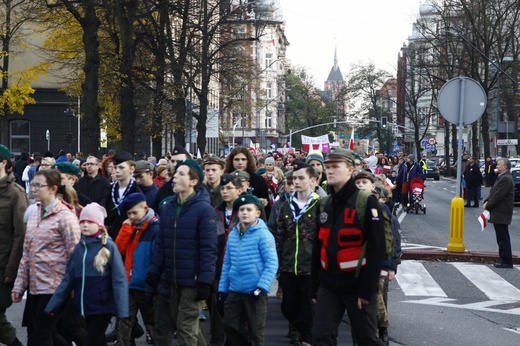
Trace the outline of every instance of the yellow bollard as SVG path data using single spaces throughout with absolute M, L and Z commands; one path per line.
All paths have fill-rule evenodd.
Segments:
M 450 241 L 447 247 L 447 252 L 465 252 L 465 246 L 463 242 L 464 230 L 464 200 L 460 197 L 453 197 L 451 204 L 450 227 Z

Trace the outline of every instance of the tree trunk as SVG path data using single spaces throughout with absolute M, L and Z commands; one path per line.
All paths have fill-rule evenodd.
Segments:
M 93 155 L 98 156 L 100 143 L 100 108 L 98 100 L 99 84 L 99 72 L 100 62 L 98 32 L 101 23 L 96 13 L 95 5 L 91 2 L 87 2 L 85 9 L 85 17 L 80 23 L 83 29 L 83 36 L 82 38 L 86 57 L 83 69 L 85 76 L 85 81 L 82 86 L 83 92 L 82 104 L 83 116 L 81 124 L 82 140 L 81 149 L 87 155 Z
M 479 138 L 478 127 L 478 121 L 475 121 L 472 125 L 472 135 L 471 139 L 472 147 L 472 153 L 471 155 L 478 159 L 480 158 L 479 153 L 480 152 L 479 145 L 478 136 Z
M 133 154 L 135 150 L 136 126 L 136 111 L 134 103 L 134 92 L 133 69 L 135 56 L 133 31 L 134 32 L 135 13 L 137 4 L 135 0 L 127 1 L 119 1 L 118 6 L 118 18 L 120 27 L 121 41 L 121 47 L 122 55 L 119 70 L 121 77 L 122 86 L 120 92 L 120 115 L 122 142 L 121 141 L 122 149 Z
M 489 122 L 487 108 L 481 118 L 481 131 L 484 147 L 484 159 L 490 156 L 490 150 L 489 145 L 490 141 L 489 132 Z

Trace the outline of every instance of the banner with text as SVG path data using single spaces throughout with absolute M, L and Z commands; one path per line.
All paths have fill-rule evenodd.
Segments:
M 328 152 L 330 148 L 329 138 L 327 134 L 317 137 L 311 137 L 303 135 L 301 136 L 302 140 L 302 150 L 308 153 L 312 150 L 319 150 L 324 153 Z

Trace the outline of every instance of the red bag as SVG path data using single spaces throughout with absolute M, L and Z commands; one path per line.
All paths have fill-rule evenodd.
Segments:
M 402 185 L 402 190 L 401 192 L 405 194 L 409 192 L 409 184 L 408 182 L 404 182 Z

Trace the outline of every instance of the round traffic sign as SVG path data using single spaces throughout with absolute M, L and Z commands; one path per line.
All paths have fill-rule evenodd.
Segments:
M 435 145 L 436 143 L 436 141 L 434 137 L 432 137 L 428 139 L 428 143 L 431 145 Z
M 457 125 L 461 122 L 461 111 L 462 113 L 462 125 L 468 125 L 479 119 L 485 111 L 487 103 L 487 96 L 482 86 L 476 81 L 467 77 L 457 77 L 450 80 L 444 84 L 439 93 L 438 100 L 438 107 L 441 114 L 447 121 Z

